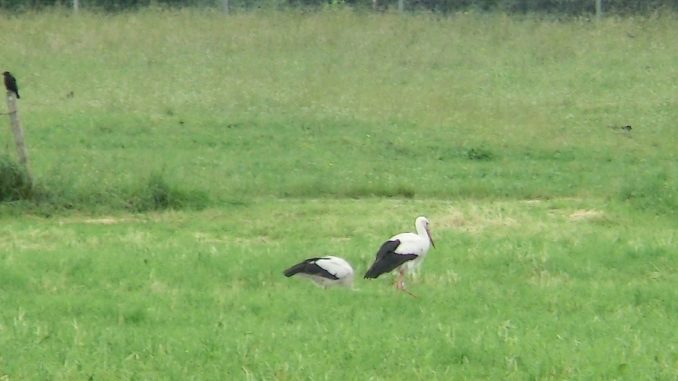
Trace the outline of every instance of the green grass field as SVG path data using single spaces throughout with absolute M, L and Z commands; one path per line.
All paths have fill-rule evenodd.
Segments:
M 460 14 L 451 16 L 379 14 L 334 10 L 319 12 L 251 12 L 228 15 L 205 11 L 155 9 L 116 15 L 54 11 L 0 16 L 0 53 L 3 68 L 19 78 L 20 107 L 37 187 L 32 199 L 0 203 L 0 380 L 678 380 L 678 260 L 677 239 L 678 55 L 673 36 L 678 25 L 675 15 L 605 19 L 598 23 L 577 19 L 557 21 L 526 16 Z M 417 299 L 394 291 L 390 277 L 361 280 L 381 242 L 397 232 L 413 230 L 414 217 L 424 214 L 431 220 L 435 244 L 418 277 L 407 282 Z M 283 278 L 281 270 L 305 257 L 335 254 L 349 259 L 358 275 L 355 289 L 321 289 L 304 280 Z M 1 134 L 4 154 L 14 154 L 8 127 Z M 630 133 L 613 127 L 632 125 Z

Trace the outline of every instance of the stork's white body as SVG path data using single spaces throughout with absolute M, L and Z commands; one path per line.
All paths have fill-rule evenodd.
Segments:
M 324 256 L 326 257 L 309 258 L 291 267 L 284 272 L 285 276 L 290 277 L 296 275 L 310 279 L 322 287 L 337 286 L 343 286 L 352 287 L 354 278 L 354 271 L 351 265 L 345 259 L 334 256 Z
M 407 274 L 417 269 L 426 257 L 431 247 L 431 241 L 428 234 L 424 228 L 422 228 L 423 234 L 420 232 L 416 233 L 404 233 L 398 234 L 390 238 L 389 241 L 399 240 L 400 244 L 394 252 L 399 255 L 410 254 L 414 254 L 418 257 L 404 263 L 400 266 Z

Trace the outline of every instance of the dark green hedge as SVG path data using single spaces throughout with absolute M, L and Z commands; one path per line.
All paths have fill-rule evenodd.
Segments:
M 595 0 L 410 0 L 407 6 L 429 9 L 446 13 L 465 10 L 502 11 L 509 13 L 543 13 L 573 15 L 591 14 L 595 12 Z M 647 13 L 663 9 L 669 9 L 678 10 L 678 0 L 602 0 L 602 6 L 604 13 L 621 14 Z
M 480 11 L 498 11 L 510 13 L 538 13 L 568 15 L 583 15 L 595 13 L 595 0 L 404 0 L 406 10 L 427 10 L 443 13 L 448 13 L 471 10 Z M 81 8 L 110 11 L 131 10 L 147 6 L 176 7 L 223 7 L 224 0 L 79 0 Z M 661 10 L 669 10 L 678 11 L 678 0 L 602 0 L 604 14 L 644 14 Z M 230 8 L 243 9 L 267 7 L 308 7 L 321 6 L 331 3 L 344 3 L 355 7 L 368 8 L 372 6 L 372 0 L 227 0 Z M 73 0 L 0 0 L 0 9 L 15 11 L 39 9 L 49 7 L 70 7 Z M 399 0 L 377 0 L 381 8 L 393 8 L 397 6 Z

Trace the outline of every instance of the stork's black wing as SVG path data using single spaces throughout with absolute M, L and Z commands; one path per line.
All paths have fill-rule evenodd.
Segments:
M 339 278 L 317 264 L 316 261 L 323 258 L 309 258 L 304 261 L 293 266 L 284 271 L 284 274 L 287 278 L 299 273 L 318 276 L 329 279 L 337 280 Z
M 374 263 L 366 273 L 364 278 L 377 278 L 381 275 L 389 272 L 406 262 L 417 258 L 417 254 L 397 254 L 395 251 L 401 243 L 400 240 L 394 240 L 390 241 L 387 241 L 382 245 L 377 253 L 376 258 Z

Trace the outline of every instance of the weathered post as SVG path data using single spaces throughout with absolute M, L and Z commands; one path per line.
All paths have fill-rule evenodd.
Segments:
M 76 14 L 79 10 L 79 0 L 73 0 L 73 10 Z
M 28 177 L 29 184 L 33 184 L 29 163 L 27 150 L 25 145 L 24 134 L 20 121 L 17 104 L 16 94 L 12 91 L 7 90 L 7 97 L 8 113 L 10 117 L 11 126 L 14 137 L 17 152 L 18 162 L 25 170 L 26 174 Z
M 602 0 L 595 0 L 595 5 L 596 19 L 599 20 L 602 18 L 603 13 L 602 4 Z
M 403 13 L 404 11 L 404 0 L 398 0 L 398 9 L 400 13 Z
M 228 14 L 229 12 L 229 0 L 223 0 L 223 9 L 224 13 Z

